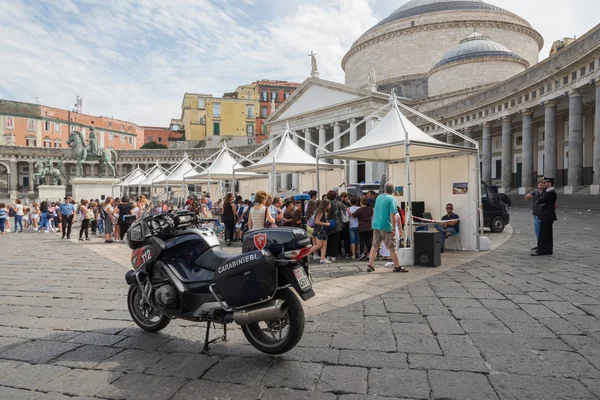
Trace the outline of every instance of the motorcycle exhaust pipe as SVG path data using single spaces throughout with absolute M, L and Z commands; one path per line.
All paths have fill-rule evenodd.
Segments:
M 233 312 L 233 321 L 240 325 L 243 325 L 265 321 L 277 320 L 282 318 L 287 314 L 288 306 L 284 300 L 280 299 L 276 299 L 269 302 L 246 309 Z

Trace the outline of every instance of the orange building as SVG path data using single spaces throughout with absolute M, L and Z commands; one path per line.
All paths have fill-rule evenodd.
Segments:
M 172 131 L 170 128 L 157 127 L 149 126 L 144 126 L 144 137 L 143 144 L 153 141 L 159 144 L 168 145 L 169 140 L 178 140 L 182 138 L 181 133 Z
M 273 111 L 271 105 L 271 100 L 273 100 L 276 108 L 280 106 L 300 84 L 292 82 L 272 80 L 260 80 L 256 82 L 259 99 L 260 108 L 256 119 L 257 123 L 256 136 L 257 143 L 261 143 L 268 135 L 267 128 L 264 122 Z
M 41 105 L 4 100 L 0 100 L 0 145 L 9 145 L 35 147 L 68 147 L 66 143 L 69 136 L 69 131 L 77 130 L 88 135 L 91 127 L 95 129 L 100 144 L 106 148 L 129 150 L 140 148 L 144 140 L 144 128 L 131 122 L 100 116 L 94 116 Z

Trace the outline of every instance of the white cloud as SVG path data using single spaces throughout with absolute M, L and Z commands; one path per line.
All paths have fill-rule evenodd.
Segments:
M 54 0 L 27 1 L 15 0 L 0 8 L 0 97 L 34 103 L 37 96 L 41 104 L 64 108 L 71 106 L 78 94 L 84 98 L 84 113 L 110 115 L 145 125 L 166 125 L 171 117 L 179 117 L 182 95 L 186 92 L 200 92 L 218 95 L 259 79 L 281 79 L 302 82 L 310 73 L 309 51 L 316 52 L 321 78 L 343 82 L 344 76 L 340 65 L 343 55 L 360 35 L 402 3 L 379 0 L 290 0 L 283 2 L 268 0 L 172 0 L 167 7 L 163 0 L 104 1 L 100 0 L 64 0 L 58 8 Z M 570 29 L 590 29 L 595 16 L 579 10 L 593 0 L 571 0 L 578 5 L 571 9 L 564 0 L 544 0 L 544 9 L 556 9 L 550 5 L 562 6 L 562 11 L 539 17 L 541 1 L 503 0 L 487 0 L 525 17 L 544 35 L 547 44 L 557 37 L 571 35 Z

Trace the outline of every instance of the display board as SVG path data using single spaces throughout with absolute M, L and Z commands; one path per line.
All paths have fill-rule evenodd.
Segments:
M 268 177 L 262 177 L 264 178 L 254 179 L 239 180 L 238 183 L 239 190 L 238 193 L 245 199 L 250 199 L 252 194 L 256 193 L 259 190 L 263 190 L 267 191 L 268 185 L 269 185 L 269 181 Z
M 344 169 L 340 168 L 340 169 L 325 170 L 320 170 L 319 182 L 320 188 L 318 189 L 319 197 L 331 190 L 339 189 L 339 186 L 343 184 L 345 180 L 344 175 Z M 297 191 L 300 193 L 311 190 L 316 189 L 316 172 L 299 174 L 299 187 Z

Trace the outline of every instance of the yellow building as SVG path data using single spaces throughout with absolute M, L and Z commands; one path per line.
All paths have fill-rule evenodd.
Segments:
M 563 39 L 555 41 L 552 46 L 549 55 L 551 56 L 555 54 L 564 48 L 568 46 L 576 40 L 575 38 L 568 37 L 564 37 Z
M 256 116 L 258 109 L 258 96 L 255 83 L 238 87 L 235 92 L 226 94 L 222 97 L 215 97 L 209 94 L 201 94 L 185 93 L 182 104 L 182 123 L 185 133 L 186 140 L 202 141 L 211 142 L 235 139 L 232 144 L 238 145 L 254 143 Z

